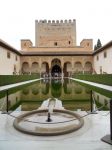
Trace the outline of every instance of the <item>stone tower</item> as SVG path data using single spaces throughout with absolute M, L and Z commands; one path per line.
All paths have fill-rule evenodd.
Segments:
M 54 20 L 47 20 L 49 21 L 45 20 L 43 20 L 37 21 L 36 19 L 35 24 L 35 46 L 38 47 L 72 47 L 76 46 L 76 20 L 64 20 L 66 21 L 60 20 L 61 21 L 57 20 L 56 21 Z

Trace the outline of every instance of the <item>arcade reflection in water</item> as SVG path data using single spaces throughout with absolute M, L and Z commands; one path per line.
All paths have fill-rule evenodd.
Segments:
M 9 95 L 9 99 L 8 106 L 10 110 L 17 110 L 28 111 L 36 109 L 38 109 L 44 100 L 45 100 L 51 97 L 57 98 L 61 100 L 62 100 L 63 107 L 70 110 L 75 110 L 79 109 L 88 111 L 89 110 L 91 109 L 91 94 L 93 94 L 96 105 L 99 107 L 102 105 L 105 105 L 104 109 L 108 109 L 109 107 L 109 102 L 110 98 L 108 98 L 100 94 L 93 91 L 93 92 L 89 89 L 84 87 L 79 84 L 74 82 L 74 81 L 68 79 L 62 80 L 55 79 L 53 80 L 42 80 L 39 82 L 37 82 L 18 91 Z M 3 111 L 7 110 L 6 109 L 6 97 L 2 97 L 1 99 L 0 97 L 0 109 Z

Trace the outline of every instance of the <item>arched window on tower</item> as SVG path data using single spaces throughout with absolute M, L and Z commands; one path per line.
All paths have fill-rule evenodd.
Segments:
M 71 44 L 70 40 L 69 43 L 68 41 L 69 45 Z

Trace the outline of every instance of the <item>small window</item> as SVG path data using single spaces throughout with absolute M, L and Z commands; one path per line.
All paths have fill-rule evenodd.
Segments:
M 7 58 L 10 58 L 11 56 L 10 52 L 7 52 Z
M 54 45 L 57 46 L 57 42 L 54 42 Z
M 99 60 L 99 56 L 97 54 L 96 60 L 97 58 L 97 62 Z
M 17 54 L 15 57 L 16 62 L 18 59 Z
M 69 46 L 71 44 L 70 40 L 69 42 Z
M 104 54 L 104 58 L 108 57 L 107 56 L 107 52 L 105 50 Z
M 89 43 L 87 43 L 87 46 L 89 46 Z

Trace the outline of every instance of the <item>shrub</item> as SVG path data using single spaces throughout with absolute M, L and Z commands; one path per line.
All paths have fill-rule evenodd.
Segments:
M 82 75 L 74 75 L 73 77 L 78 79 L 85 80 L 98 83 L 112 86 L 112 74 L 91 74 L 93 75 L 88 74 L 84 74 Z
M 31 80 L 39 78 L 39 74 L 37 75 L 0 75 L 0 86 L 7 85 L 20 82 Z

